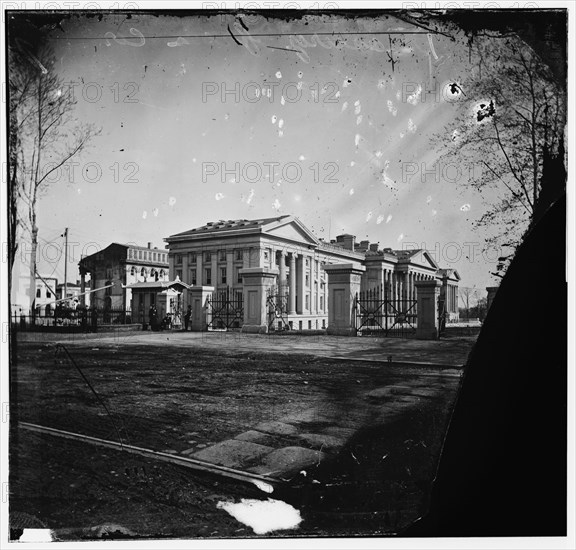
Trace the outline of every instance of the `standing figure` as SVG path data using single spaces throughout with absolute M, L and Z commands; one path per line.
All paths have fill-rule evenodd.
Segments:
M 187 311 L 184 317 L 184 323 L 185 327 L 184 330 L 187 331 L 188 331 L 188 329 L 192 313 L 192 310 L 191 305 L 188 305 Z

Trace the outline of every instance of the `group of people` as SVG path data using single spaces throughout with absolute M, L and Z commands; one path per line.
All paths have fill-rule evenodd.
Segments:
M 160 330 L 171 329 L 173 324 L 172 317 L 172 313 L 168 312 L 160 322 L 157 310 L 154 304 L 152 304 L 149 309 L 149 325 L 153 331 Z M 184 330 L 187 331 L 189 326 L 192 313 L 191 305 L 188 305 L 186 313 L 184 316 Z

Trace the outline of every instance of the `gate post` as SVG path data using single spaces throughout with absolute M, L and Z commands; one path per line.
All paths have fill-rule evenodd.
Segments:
M 210 318 L 211 312 L 208 311 L 208 304 L 207 306 L 208 297 L 214 292 L 214 287 L 210 286 L 192 286 L 187 290 L 192 308 L 192 316 L 190 320 L 191 330 L 194 331 L 206 331 L 211 320 Z
M 361 276 L 365 271 L 365 267 L 349 263 L 351 264 L 333 264 L 325 265 L 324 268 L 328 276 L 328 323 L 327 334 L 334 335 L 357 336 L 354 302 L 354 298 L 360 290 Z
M 417 297 L 417 322 L 416 339 L 438 339 L 439 335 L 438 304 L 441 283 L 435 279 L 429 280 L 416 281 Z
M 268 332 L 267 311 L 267 300 L 268 290 L 276 283 L 278 271 L 275 269 L 257 267 L 255 268 L 245 268 L 239 271 L 243 281 L 244 323 L 242 327 L 242 332 L 264 334 Z

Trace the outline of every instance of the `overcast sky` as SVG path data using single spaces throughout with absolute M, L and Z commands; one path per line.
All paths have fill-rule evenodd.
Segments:
M 75 280 L 80 252 L 92 253 L 112 242 L 133 242 L 164 247 L 163 237 L 221 219 L 256 218 L 293 213 L 319 237 L 328 239 L 344 232 L 393 248 L 423 246 L 432 250 L 441 266 L 459 269 L 463 285 L 483 288 L 494 283 L 486 257 L 494 259 L 498 252 L 492 248 L 482 259 L 483 238 L 472 222 L 484 212 L 479 195 L 467 184 L 470 166 L 443 167 L 434 175 L 435 135 L 447 135 L 459 108 L 458 96 L 449 95 L 447 85 L 474 71 L 463 35 L 453 41 L 391 17 L 349 20 L 341 17 L 307 17 L 293 21 L 268 20 L 260 16 L 244 17 L 242 23 L 232 14 L 212 17 L 105 16 L 101 18 L 76 16 L 62 22 L 64 32 L 54 31 L 52 43 L 56 54 L 56 69 L 76 95 L 78 120 L 93 122 L 103 130 L 73 168 L 68 167 L 39 202 L 40 243 L 62 243 L 61 233 L 68 226 L 74 247 L 68 277 Z M 54 261 L 54 249 L 40 259 L 40 273 L 63 277 L 63 262 Z M 290 34 L 390 31 L 400 34 L 305 36 L 306 45 Z M 424 88 L 437 88 L 437 95 L 417 92 Z

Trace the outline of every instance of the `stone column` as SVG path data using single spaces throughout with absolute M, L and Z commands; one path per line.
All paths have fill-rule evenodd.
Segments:
M 244 317 L 244 324 L 242 328 L 242 332 L 264 334 L 268 332 L 268 317 L 267 298 L 269 289 L 274 285 L 278 275 L 278 271 L 274 269 L 259 267 L 242 269 L 241 274 L 243 279 Z
M 310 259 L 310 305 L 309 314 L 316 314 L 316 307 L 315 303 L 316 299 L 316 290 L 315 286 L 316 274 L 315 261 L 312 256 Z
M 208 298 L 214 291 L 214 286 L 207 286 L 197 285 L 189 288 L 188 293 L 189 299 L 192 306 L 192 316 L 190 322 L 192 331 L 207 331 L 209 323 L 211 322 L 211 313 L 208 307 Z
M 296 312 L 296 258 L 295 253 L 291 253 L 290 258 L 290 277 L 289 300 L 289 314 L 293 316 Z
M 355 295 L 360 291 L 362 273 L 365 273 L 365 267 L 352 264 L 334 264 L 332 265 L 326 265 L 324 268 L 328 275 L 328 326 L 327 333 L 334 335 L 356 336 L 354 302 Z
M 213 250 L 211 258 L 211 270 L 212 274 L 211 281 L 211 285 L 217 289 L 218 287 L 219 276 L 218 269 L 218 250 Z
M 203 251 L 199 250 L 196 254 L 196 283 L 198 286 L 202 286 L 204 281 L 203 280 Z
M 436 279 L 430 280 L 420 281 L 416 283 L 418 300 L 417 306 L 418 310 L 416 338 L 429 340 L 438 339 L 439 331 L 438 308 L 438 301 L 440 290 L 440 284 Z
M 279 293 L 280 297 L 284 297 L 285 292 L 286 280 L 286 270 L 285 257 L 285 253 L 282 249 L 279 253 L 280 257 L 279 258 Z
M 226 283 L 228 287 L 232 288 L 234 284 L 234 271 L 233 267 L 234 263 L 234 251 L 227 251 L 226 256 Z
M 85 272 L 86 271 L 82 270 L 80 272 L 80 287 L 81 285 L 80 291 L 81 295 L 80 298 L 80 302 L 81 306 L 85 307 L 86 303 L 85 296 L 86 289 Z
M 306 292 L 305 283 L 305 257 L 301 254 L 299 254 L 296 264 L 297 270 L 296 287 L 297 285 L 297 299 L 296 310 L 298 314 L 303 314 L 304 312 L 305 296 Z

